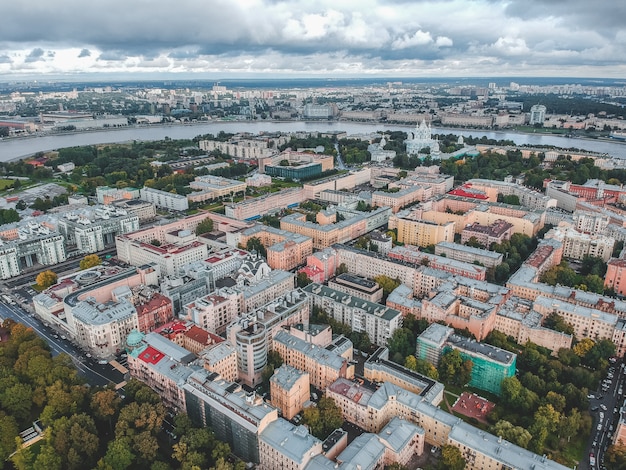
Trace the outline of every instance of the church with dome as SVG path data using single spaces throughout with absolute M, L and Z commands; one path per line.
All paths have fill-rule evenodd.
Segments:
M 422 120 L 420 124 L 416 125 L 415 132 L 408 132 L 408 137 L 405 141 L 407 155 L 421 155 L 426 156 L 426 154 L 419 154 L 422 149 L 430 149 L 430 156 L 435 159 L 440 158 L 440 150 L 438 141 L 432 138 L 431 128 L 429 124 L 427 124 L 425 120 Z
M 236 284 L 240 287 L 242 287 L 256 284 L 269 275 L 271 269 L 264 258 L 256 250 L 252 250 L 243 261 L 241 266 L 236 273 Z
M 379 143 L 370 144 L 367 149 L 371 156 L 371 161 L 378 162 L 383 162 L 387 160 L 393 160 L 396 156 L 396 151 L 392 150 L 385 150 L 384 148 L 387 142 L 384 135 Z

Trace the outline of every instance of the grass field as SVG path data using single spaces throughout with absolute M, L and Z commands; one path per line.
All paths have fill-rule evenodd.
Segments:
M 4 190 L 12 186 L 14 182 L 14 180 L 10 179 L 0 179 L 0 191 L 3 190 Z

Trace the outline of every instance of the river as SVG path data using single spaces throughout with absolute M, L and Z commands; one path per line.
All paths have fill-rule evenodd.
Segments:
M 410 131 L 414 126 L 373 123 L 339 122 L 316 122 L 294 121 L 287 122 L 259 121 L 249 122 L 239 121 L 170 125 L 159 125 L 151 127 L 134 127 L 88 132 L 80 132 L 0 140 L 0 161 L 10 161 L 26 157 L 41 151 L 49 151 L 67 147 L 138 141 L 151 141 L 162 140 L 167 137 L 174 139 L 190 139 L 199 135 L 210 134 L 218 134 L 221 130 L 228 133 L 247 132 L 255 134 L 262 132 L 335 131 L 344 131 L 349 134 L 363 134 L 376 131 L 393 130 Z M 541 134 L 528 134 L 505 131 L 496 131 L 457 129 L 443 129 L 432 127 L 433 134 L 452 134 L 477 137 L 485 136 L 490 139 L 514 141 L 517 145 L 546 146 L 554 146 L 564 148 L 576 148 L 589 151 L 608 154 L 613 157 L 626 159 L 626 144 L 614 141 L 574 138 L 567 138 L 562 136 Z

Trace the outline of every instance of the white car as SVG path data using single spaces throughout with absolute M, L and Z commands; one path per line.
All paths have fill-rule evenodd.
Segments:
M 606 405 L 602 404 L 601 403 L 600 408 L 605 411 L 607 410 L 607 409 Z

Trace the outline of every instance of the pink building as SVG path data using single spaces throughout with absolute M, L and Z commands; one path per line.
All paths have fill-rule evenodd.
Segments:
M 167 297 L 159 293 L 153 292 L 150 298 L 141 300 L 134 304 L 138 314 L 139 330 L 145 333 L 152 331 L 158 327 L 167 323 L 173 320 L 173 306 L 171 300 Z

